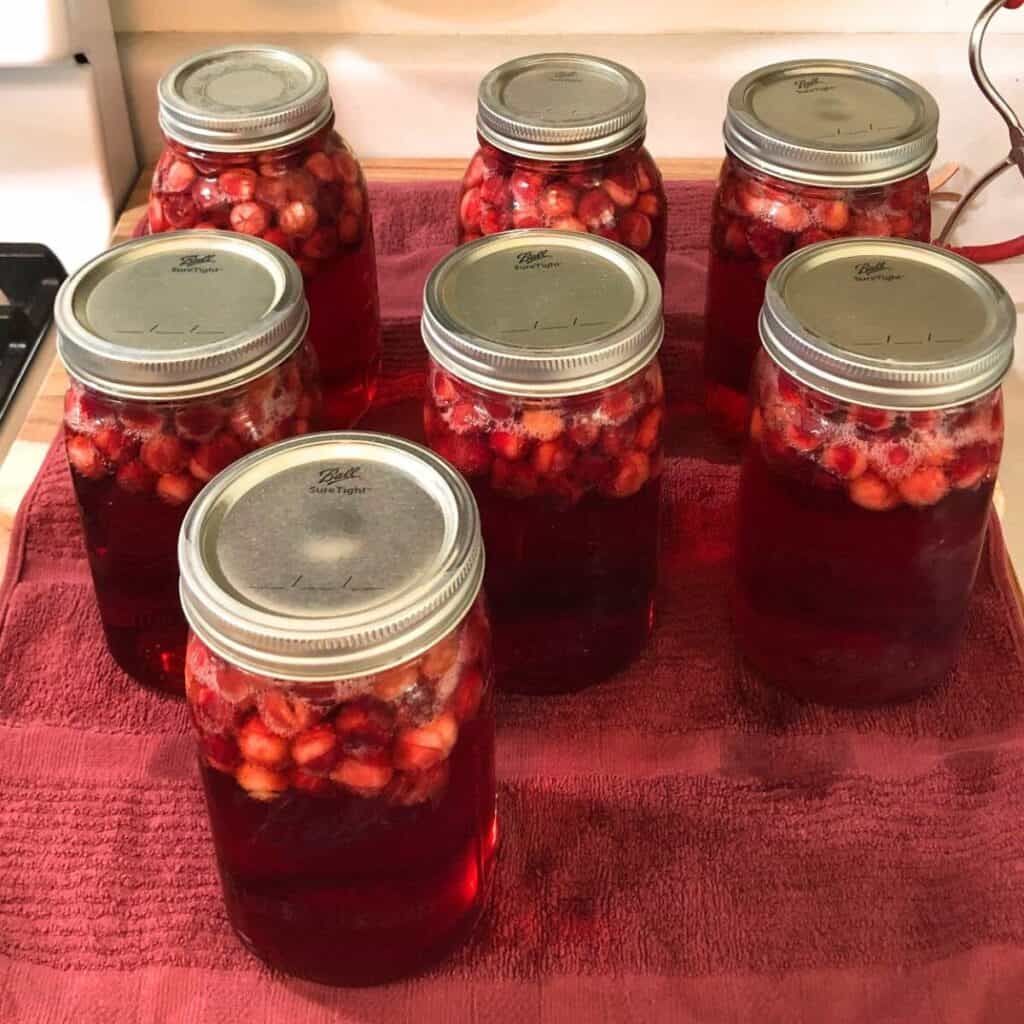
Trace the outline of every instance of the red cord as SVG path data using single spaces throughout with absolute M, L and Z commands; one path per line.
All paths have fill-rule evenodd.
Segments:
M 980 264 L 995 262 L 1012 258 L 1017 256 L 1024 255 L 1024 234 L 1015 238 L 1001 242 L 982 245 L 946 246 L 950 251 Z M 1016 3 L 1024 3 L 1024 0 L 1012 0 Z

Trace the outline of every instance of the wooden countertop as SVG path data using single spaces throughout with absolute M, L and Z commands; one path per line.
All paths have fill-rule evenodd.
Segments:
M 11 531 L 18 506 L 36 474 L 61 421 L 67 379 L 62 366 L 55 356 L 52 346 L 37 357 L 45 365 L 35 368 L 27 387 L 36 386 L 35 396 L 30 396 L 27 414 L 18 428 L 8 454 L 0 466 L 0 578 L 4 570 Z M 364 159 L 362 163 L 367 178 L 372 181 L 458 180 L 464 172 L 466 159 Z M 127 239 L 142 213 L 147 198 L 151 169 L 147 167 L 138 178 L 112 235 L 113 243 Z M 659 159 L 659 164 L 665 176 L 671 178 L 710 179 L 717 175 L 721 157 L 702 159 L 678 158 Z

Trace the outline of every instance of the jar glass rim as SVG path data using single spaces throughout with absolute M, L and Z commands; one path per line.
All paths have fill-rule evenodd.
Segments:
M 467 483 L 453 467 L 427 448 L 400 438 L 364 431 L 337 431 L 293 438 L 253 452 L 232 464 L 205 487 L 186 514 L 178 544 L 182 605 L 191 628 L 221 656 L 247 670 L 278 678 L 315 682 L 357 678 L 391 668 L 419 655 L 453 630 L 469 611 L 482 586 L 484 554 L 477 506 Z M 257 553 L 251 541 L 258 533 L 263 547 Z
M 727 151 L 758 170 L 787 181 L 833 188 L 853 188 L 896 183 L 927 169 L 936 153 L 940 109 L 931 94 L 916 82 L 889 69 L 854 61 L 826 59 L 802 59 L 781 62 L 756 69 L 741 77 L 730 90 L 722 133 Z
M 1016 312 L 1011 298 L 997 279 L 977 265 L 952 252 L 923 243 L 891 238 L 849 238 L 820 243 L 795 251 L 777 266 L 768 280 L 759 321 L 759 333 L 767 356 L 800 382 L 838 400 L 898 411 L 929 410 L 957 406 L 981 397 L 999 386 L 1013 364 Z
M 628 67 L 607 59 L 579 53 L 539 53 L 516 58 L 490 70 L 482 79 L 478 88 L 477 129 L 480 137 L 504 152 L 530 159 L 563 162 L 614 155 L 642 139 L 646 126 L 646 94 L 642 80 Z
M 442 366 L 464 381 L 499 393 L 526 397 L 565 396 L 594 392 L 628 379 L 654 359 L 664 338 L 661 286 L 648 262 L 624 246 L 591 234 L 538 228 L 498 233 L 464 244 L 435 265 L 425 284 L 421 333 L 429 354 Z
M 310 315 L 298 266 L 284 251 L 264 240 L 229 231 L 186 230 L 146 236 L 119 243 L 87 262 L 64 281 L 53 304 L 58 354 L 70 375 L 91 388 L 117 398 L 163 401 L 182 400 L 233 389 L 274 368 L 297 350 L 305 336 Z

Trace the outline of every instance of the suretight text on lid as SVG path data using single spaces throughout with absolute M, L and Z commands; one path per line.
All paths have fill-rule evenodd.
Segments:
M 595 391 L 626 379 L 653 359 L 663 339 L 662 292 L 655 273 L 643 259 L 621 245 L 593 235 L 564 231 L 534 229 L 500 233 L 460 246 L 434 268 L 425 286 L 422 334 L 432 358 L 462 379 L 485 389 L 522 396 L 565 396 Z
M 796 379 L 837 399 L 891 409 L 938 409 L 972 401 L 999 385 L 1012 363 L 1016 316 L 1012 301 L 999 281 L 975 264 L 951 252 L 922 243 L 892 239 L 851 238 L 803 248 L 786 258 L 770 276 L 760 320 L 761 336 L 769 356 Z
M 293 260 L 272 244 L 237 233 L 194 230 L 152 235 L 117 245 L 89 261 L 65 281 L 56 298 L 54 309 L 59 355 L 71 375 L 92 388 L 115 397 L 154 400 L 177 400 L 224 391 L 253 379 L 287 358 L 301 344 L 309 318 L 301 274 Z
M 185 519 L 179 540 L 182 604 L 190 624 L 203 641 L 235 665 L 272 677 L 300 680 L 355 679 L 413 659 L 446 635 L 468 612 L 480 588 L 484 564 L 478 512 L 468 485 L 457 471 L 430 450 L 396 437 L 362 432 L 334 432 L 295 438 L 253 453 L 227 468 L 202 492 Z
M 275 45 L 231 45 L 195 54 L 180 62 L 161 78 L 158 88 L 160 126 L 168 137 L 201 152 L 240 152 L 285 147 L 315 133 L 331 118 L 332 108 L 326 71 L 316 59 Z
M 477 126 L 482 138 L 504 151 L 522 157 L 561 161 L 593 158 L 614 154 L 643 137 L 646 123 L 644 84 L 633 71 L 615 62 L 584 54 L 564 53 L 544 53 L 517 58 L 491 70 L 479 85 Z
M 917 83 L 894 72 L 870 65 L 838 60 L 796 60 L 759 68 L 740 79 L 730 91 L 724 128 L 726 148 L 750 166 L 793 182 L 829 187 L 864 187 L 900 181 L 928 168 L 937 149 L 938 107 L 931 95 Z

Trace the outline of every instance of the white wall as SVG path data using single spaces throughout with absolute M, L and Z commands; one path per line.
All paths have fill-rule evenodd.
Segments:
M 972 171 L 982 170 L 1007 152 L 1009 144 L 1004 124 L 984 101 L 969 75 L 964 38 L 958 34 L 912 35 L 784 35 L 718 34 L 641 36 L 481 37 L 436 37 L 427 44 L 417 37 L 155 32 L 120 35 L 119 47 L 136 139 L 142 160 L 154 160 L 161 146 L 156 113 L 156 82 L 165 69 L 192 51 L 236 40 L 258 39 L 285 44 L 318 57 L 328 69 L 340 128 L 361 155 L 381 157 L 448 157 L 469 154 L 474 146 L 476 87 L 487 69 L 520 53 L 563 47 L 605 55 L 635 69 L 647 84 L 650 148 L 655 155 L 711 157 L 721 152 L 721 125 L 729 86 L 754 67 L 786 58 L 824 56 L 852 58 L 895 68 L 932 90 L 941 108 L 940 160 L 956 160 Z M 1019 73 L 1020 36 L 992 38 L 990 69 L 1012 103 L 1024 112 L 1024 82 Z
M 711 32 L 965 32 L 981 8 L 981 0 L 386 0 L 384 0 L 110 0 L 116 27 L 120 31 L 227 31 L 437 34 L 527 34 L 538 33 L 637 34 Z M 997 15 L 1002 30 L 1024 32 L 1024 10 Z

